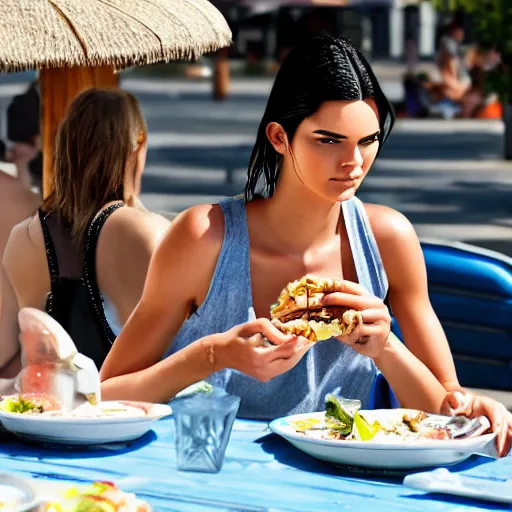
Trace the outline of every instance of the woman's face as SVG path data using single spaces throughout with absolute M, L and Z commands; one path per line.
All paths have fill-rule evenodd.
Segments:
M 293 138 L 290 151 L 285 151 L 284 155 L 288 160 L 287 168 L 292 169 L 294 163 L 296 172 L 305 186 L 317 194 L 332 202 L 349 200 L 356 192 L 374 162 L 379 146 L 378 136 L 380 131 L 377 107 L 373 99 L 349 101 L 331 101 L 323 103 L 315 113 L 300 124 Z

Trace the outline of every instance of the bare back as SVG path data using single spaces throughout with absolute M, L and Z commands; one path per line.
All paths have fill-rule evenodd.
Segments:
M 124 207 L 114 212 L 106 221 L 99 236 L 96 253 L 96 280 L 101 295 L 109 299 L 116 311 L 119 322 L 123 324 L 140 297 L 152 252 L 169 225 L 169 221 L 159 216 L 134 208 Z M 0 325 L 13 324 L 12 318 L 21 307 L 33 307 L 44 310 L 47 298 L 51 290 L 50 275 L 42 227 L 39 216 L 35 215 L 15 227 L 9 239 L 4 256 L 3 271 L 10 286 L 12 297 L 11 304 L 16 306 L 3 311 L 0 320 Z M 3 339 L 2 346 L 7 344 L 9 340 Z M 0 360 L 0 369 L 2 365 L 3 356 Z M 16 344 L 11 340 L 11 346 Z

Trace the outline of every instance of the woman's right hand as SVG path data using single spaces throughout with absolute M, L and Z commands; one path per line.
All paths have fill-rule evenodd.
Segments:
M 475 418 L 479 416 L 484 416 L 488 418 L 491 424 L 492 430 L 496 435 L 496 440 L 495 440 L 498 456 L 504 457 L 511 453 L 512 447 L 512 414 L 507 410 L 505 406 L 492 398 L 473 394 L 464 390 L 456 390 L 448 392 L 442 405 L 441 410 L 442 414 L 453 416 L 463 415 L 469 418 Z
M 216 370 L 227 368 L 232 368 L 261 381 L 266 382 L 279 375 L 288 371 L 296 365 L 313 344 L 304 338 L 284 334 L 271 324 L 268 319 L 262 318 L 238 325 L 223 333 L 202 339 L 206 344 L 205 349 Z M 265 344 L 265 337 L 272 345 Z

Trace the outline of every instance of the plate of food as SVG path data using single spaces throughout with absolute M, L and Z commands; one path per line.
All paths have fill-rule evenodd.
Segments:
M 94 362 L 79 352 L 68 334 L 58 322 L 47 314 L 34 308 L 23 308 L 18 315 L 21 342 L 24 354 L 24 367 L 17 377 L 15 386 L 17 393 L 0 397 L 0 421 L 4 428 L 18 436 L 46 442 L 76 445 L 93 445 L 115 442 L 126 442 L 142 436 L 152 428 L 154 422 L 173 413 L 168 405 L 128 401 L 101 401 L 101 385 L 98 370 Z
M 0 402 L 0 420 L 5 429 L 19 436 L 39 441 L 72 445 L 91 445 L 134 440 L 148 432 L 156 421 L 171 414 L 172 410 L 169 405 L 129 401 L 105 401 L 94 404 L 86 402 L 69 411 L 62 409 L 55 398 L 41 394 L 24 393 L 4 397 Z
M 48 483 L 40 487 L 39 493 L 42 503 L 37 512 L 82 512 L 86 511 L 121 512 L 151 512 L 152 509 L 148 503 L 140 499 L 133 493 L 119 489 L 114 483 L 108 482 L 95 482 L 91 484 L 64 485 L 60 484 L 53 487 Z
M 360 401 L 340 399 L 332 395 L 328 395 L 326 401 L 326 410 L 322 412 L 299 414 L 277 419 L 271 422 L 270 429 L 287 440 L 300 450 L 316 458 L 338 464 L 372 468 L 397 469 L 413 469 L 454 464 L 465 460 L 474 454 L 495 455 L 494 444 L 495 433 L 486 434 L 490 426 L 486 417 L 472 419 L 435 415 L 411 409 L 360 410 Z
M 118 488 L 113 482 L 95 482 L 88 484 L 77 483 L 73 484 L 41 479 L 25 479 L 9 473 L 0 473 L 0 512 L 53 512 L 57 511 L 62 512 L 98 511 L 113 512 L 151 512 L 151 508 L 148 503 L 138 498 L 135 494 Z

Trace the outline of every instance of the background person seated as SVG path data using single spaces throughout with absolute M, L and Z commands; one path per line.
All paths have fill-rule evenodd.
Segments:
M 495 67 L 499 62 L 499 54 L 493 49 L 484 50 L 476 46 L 469 50 L 466 59 L 466 67 L 471 81 L 467 90 L 457 102 L 445 96 L 446 87 L 442 82 L 436 81 L 425 73 L 409 73 L 405 75 L 403 83 L 405 92 L 405 108 L 408 117 L 441 117 L 446 119 L 463 118 L 497 117 L 490 111 L 489 106 L 499 105 L 497 95 L 487 90 L 486 81 L 486 72 Z
M 460 101 L 469 90 L 471 86 L 471 80 L 463 56 L 461 45 L 464 38 L 464 29 L 456 20 L 452 20 L 448 26 L 446 35 L 441 38 L 436 61 L 440 76 L 439 88 L 443 98 L 456 102 Z
M 14 378 L 21 366 L 17 316 L 20 308 L 29 307 L 44 310 L 59 322 L 69 334 L 80 352 L 94 360 L 99 368 L 121 328 L 140 298 L 152 252 L 169 224 L 167 220 L 144 209 L 138 198 L 147 150 L 147 126 L 137 101 L 131 94 L 117 90 L 90 89 L 80 94 L 71 104 L 58 129 L 55 147 L 55 189 L 37 210 L 37 202 L 30 217 L 13 227 L 5 248 L 2 263 L 0 326 L 0 378 Z

